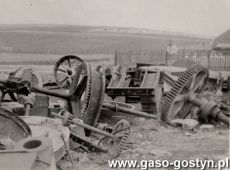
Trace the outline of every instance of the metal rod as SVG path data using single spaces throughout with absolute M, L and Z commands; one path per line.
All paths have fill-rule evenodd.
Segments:
M 199 107 L 201 107 L 203 103 L 200 99 L 197 99 L 195 95 L 191 95 L 188 97 L 188 101 Z
M 164 76 L 163 77 L 166 82 L 171 86 L 173 86 L 174 85 L 176 81 L 172 78 L 166 73 L 163 73 Z
M 92 131 L 97 133 L 111 138 L 115 138 L 113 135 L 107 132 L 103 131 L 99 129 L 86 124 L 81 122 L 77 119 L 71 119 L 73 120 L 69 120 L 69 122 L 77 125 L 84 128 Z M 60 115 L 52 112 L 51 115 L 52 116 L 57 117 L 61 119 L 63 119 L 63 116 Z
M 46 94 L 47 95 L 56 97 L 64 99 L 68 99 L 71 97 L 67 94 L 64 94 L 49 90 L 43 88 L 33 87 L 33 89 L 32 90 L 38 93 Z
M 141 111 L 133 110 L 128 108 L 120 107 L 119 105 L 115 104 L 115 105 L 108 103 L 103 103 L 103 107 L 105 107 L 109 109 L 112 109 L 118 111 L 123 112 L 127 114 L 138 116 L 143 117 L 155 119 L 157 119 L 157 116 L 146 113 Z
M 228 112 L 224 112 L 222 113 L 228 117 L 230 117 L 230 113 Z
M 219 109 L 222 109 L 226 111 L 227 111 L 229 112 L 225 114 L 229 115 L 230 107 L 229 106 L 222 103 L 221 103 L 219 107 L 221 108 Z
M 217 119 L 222 122 L 229 126 L 230 125 L 230 121 L 229 117 L 228 117 L 222 113 L 220 113 L 217 115 Z

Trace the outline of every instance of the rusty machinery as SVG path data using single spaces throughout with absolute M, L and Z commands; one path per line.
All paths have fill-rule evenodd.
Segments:
M 178 118 L 185 118 L 189 115 L 190 110 L 194 105 L 200 108 L 201 112 L 199 117 L 206 121 L 219 121 L 224 123 L 229 126 L 229 117 L 224 113 L 216 102 L 207 100 L 201 96 L 201 92 L 203 92 L 205 87 L 207 84 L 209 76 L 208 69 L 198 65 L 194 65 L 184 72 L 180 74 L 179 79 L 175 83 L 172 88 L 164 99 L 161 110 L 162 112 L 162 120 L 168 123 L 173 119 Z
M 57 97 L 67 100 L 68 106 L 68 111 L 73 114 L 75 118 L 79 118 L 83 119 L 86 124 L 94 126 L 97 122 L 99 117 L 101 108 L 111 109 L 112 110 L 121 111 L 129 114 L 151 118 L 155 119 L 158 118 L 154 115 L 151 115 L 138 111 L 125 108 L 118 105 L 107 102 L 103 102 L 104 92 L 105 78 L 104 71 L 99 66 L 96 70 L 92 70 L 89 64 L 83 62 L 77 58 L 78 64 L 74 67 L 75 73 L 71 79 L 73 82 L 71 86 L 68 94 L 65 94 L 48 90 L 37 86 L 33 86 L 33 91 Z M 190 88 L 188 93 L 191 94 L 190 90 L 192 89 L 192 92 L 200 93 L 203 89 L 207 83 L 208 79 L 208 70 L 200 66 L 195 65 L 188 70 L 182 73 L 177 81 L 170 79 L 170 76 L 164 75 L 164 79 L 168 81 L 173 86 L 172 90 L 169 92 L 163 103 L 161 110 L 162 110 L 162 120 L 167 121 L 168 119 L 166 115 L 174 115 L 179 111 L 186 115 L 188 112 L 192 104 L 187 101 L 191 101 L 197 104 L 198 102 L 193 98 L 184 97 L 183 100 L 186 100 L 186 102 L 174 102 L 175 93 L 175 89 L 178 90 L 178 88 L 184 88 L 182 85 L 188 82 L 193 82 Z M 155 95 L 153 85 L 156 89 L 158 83 L 160 82 L 160 73 L 144 71 L 136 72 L 135 70 L 135 74 L 140 74 L 136 77 L 143 77 L 139 81 L 139 84 L 136 86 L 140 86 L 144 88 L 127 87 L 126 89 L 119 87 L 115 89 L 118 91 L 114 91 L 114 89 L 110 89 L 113 96 L 126 94 L 133 95 L 143 93 L 143 95 L 147 96 L 149 95 L 145 93 L 152 93 L 151 97 Z M 126 81 L 127 79 L 127 74 L 120 74 L 119 75 L 120 71 L 115 74 L 118 74 L 118 81 L 110 81 L 110 85 L 108 86 L 106 90 L 114 84 L 124 84 L 128 85 Z M 70 60 L 69 56 L 62 58 L 58 63 L 62 63 Z M 9 79 L 8 84 L 13 84 L 14 76 L 10 76 Z M 195 86 L 198 82 L 203 85 L 202 88 L 199 86 Z M 82 98 L 84 92 L 83 102 L 80 102 Z M 182 107 L 184 103 L 187 107 Z M 114 92 L 119 92 L 115 95 Z M 119 66 L 117 70 L 121 69 Z M 114 76 L 113 79 L 117 79 Z M 137 81 L 132 83 L 138 83 Z M 179 99 L 176 97 L 176 101 Z M 200 102 L 198 106 L 201 106 Z M 176 113 L 170 114 L 172 112 Z M 127 80 L 130 82 L 131 80 Z M 160 105 L 161 103 L 157 104 Z M 181 113 L 177 114 L 180 115 Z
M 70 88 L 68 94 L 60 92 L 53 91 L 42 88 L 41 83 L 40 76 L 34 69 L 30 68 L 22 68 L 18 69 L 14 72 L 10 73 L 8 78 L 5 80 L 0 80 L 1 90 L 3 93 L 2 97 L 4 97 L 6 93 L 9 93 L 13 100 L 17 100 L 21 103 L 25 102 L 21 96 L 27 96 L 34 92 L 35 93 L 40 93 L 51 96 L 57 97 L 62 99 L 66 99 L 68 106 L 68 111 L 73 114 L 75 118 L 79 118 L 83 119 L 86 124 L 90 125 L 95 126 L 99 116 L 103 100 L 104 84 L 103 73 L 98 70 L 92 70 L 89 64 L 84 64 L 80 63 L 82 64 L 78 66 L 74 75 L 72 86 Z M 82 73 L 85 68 L 88 72 L 84 72 L 84 76 L 82 76 Z M 82 77 L 80 80 L 80 76 Z
M 114 99 L 119 96 L 124 96 L 126 100 L 126 102 L 130 103 L 137 102 L 141 101 L 143 111 L 151 114 L 155 112 L 155 111 L 159 112 L 159 110 L 154 110 L 160 107 L 159 106 L 155 107 L 155 102 L 158 106 L 159 105 L 163 92 L 162 94 L 162 89 L 163 81 L 162 83 L 163 73 L 161 72 L 156 72 L 145 70 L 143 70 L 138 67 L 134 68 L 135 67 L 124 68 L 119 65 L 117 66 L 116 66 L 115 70 L 110 79 L 107 87 L 106 90 L 107 95 Z
M 10 74 L 7 80 L 0 80 L 1 90 L 6 90 L 10 93 L 19 93 L 24 91 L 19 89 L 26 89 L 24 93 L 26 96 L 30 92 L 34 92 L 41 93 L 59 98 L 66 99 L 69 106 L 67 110 L 71 113 L 73 113 L 74 117 L 79 118 L 87 117 L 85 122 L 90 125 L 95 125 L 94 121 L 97 122 L 99 111 L 102 107 L 113 110 L 119 111 L 138 116 L 146 117 L 155 119 L 157 116 L 150 115 L 143 112 L 122 107 L 112 102 L 103 102 L 105 89 L 105 77 L 104 72 L 102 67 L 97 67 L 94 71 L 89 64 L 85 62 L 81 62 L 74 68 L 76 73 L 72 75 L 73 82 L 67 93 L 58 92 L 41 88 L 40 76 L 35 69 L 30 68 L 26 69 L 18 69 L 20 70 L 24 70 L 23 75 L 21 72 L 20 76 L 16 77 L 18 70 Z M 70 59 L 66 56 L 62 58 L 66 59 L 64 60 L 60 59 L 61 63 L 62 63 Z M 28 76 L 26 75 L 27 71 L 32 74 Z M 88 114 L 92 114 L 91 118 L 88 118 Z
M 107 91 L 105 85 L 107 80 L 104 78 L 107 76 L 103 68 L 99 66 L 95 69 L 97 70 L 92 71 L 91 66 L 86 62 L 85 62 L 80 58 L 76 56 L 72 55 L 67 55 L 58 60 L 56 64 L 55 65 L 54 72 L 54 76 L 56 81 L 60 88 L 61 87 L 65 87 L 73 90 L 72 82 L 74 85 L 77 82 L 73 82 L 74 77 L 78 69 L 82 70 L 79 73 L 78 80 L 79 78 L 82 83 L 88 84 L 85 90 L 87 94 L 85 95 L 87 96 L 93 98 L 91 97 L 98 95 L 96 94 L 90 94 L 90 92 L 95 93 L 93 92 L 98 91 L 99 95 L 101 92 L 101 96 L 104 97 L 104 92 Z M 113 110 L 124 112 L 128 114 L 145 117 L 152 118 L 156 118 L 155 116 L 146 114 L 146 113 L 122 107 L 113 102 L 103 102 L 103 99 L 101 99 L 102 103 L 102 107 Z M 97 77 L 95 77 L 95 72 L 99 72 L 98 71 L 102 73 L 101 79 L 103 86 L 104 87 L 98 90 L 97 90 L 98 86 L 99 88 L 101 83 L 100 83 Z M 88 108 L 91 107 L 86 105 L 84 108 Z M 82 65 L 82 68 L 79 68 L 80 65 Z M 99 70 L 103 70 L 104 71 L 99 71 Z M 81 79 L 84 77 L 84 80 Z M 86 81 L 87 79 L 87 82 L 83 82 Z M 144 85 L 147 86 L 149 85 Z
M 12 87 L 10 92 L 15 93 L 17 97 L 21 95 L 28 96 L 32 93 L 39 93 L 55 97 L 66 100 L 68 106 L 66 114 L 62 115 L 58 115 L 54 113 L 50 114 L 52 116 L 62 118 L 69 123 L 75 124 L 79 126 L 84 128 L 86 136 L 90 136 L 92 132 L 95 132 L 113 139 L 117 139 L 116 132 L 112 131 L 112 134 L 94 127 L 98 124 L 97 123 L 100 115 L 101 108 L 103 107 L 107 109 L 119 111 L 134 115 L 156 119 L 156 116 L 152 115 L 142 112 L 121 107 L 121 106 L 107 102 L 104 103 L 105 82 L 105 78 L 103 69 L 99 67 L 94 71 L 88 63 L 81 63 L 75 68 L 75 73 L 73 77 L 71 85 L 67 93 L 58 92 L 49 90 L 38 86 L 33 84 L 34 80 L 34 74 L 26 74 L 20 78 L 13 77 L 16 73 L 10 75 L 7 80 L 1 80 L 2 89 L 5 89 L 7 87 Z M 70 112 L 74 116 L 68 116 Z M 126 129 L 124 135 L 127 131 Z M 124 141 L 124 139 L 120 141 Z
M 51 113 L 50 116 L 53 117 L 57 117 L 63 119 L 63 122 L 77 125 L 85 129 L 85 136 L 90 136 L 92 131 L 110 138 L 116 142 L 124 141 L 121 136 L 117 136 L 115 132 L 111 133 L 95 128 L 98 119 L 100 115 L 100 111 L 102 106 L 103 98 L 104 84 L 103 71 L 99 70 L 92 70 L 89 64 L 85 63 L 86 64 L 80 64 L 77 68 L 70 88 L 68 94 L 66 94 L 59 92 L 48 90 L 35 85 L 33 85 L 33 71 L 29 72 L 32 74 L 22 74 L 22 77 L 13 77 L 17 73 L 12 73 L 7 80 L 0 80 L 1 88 L 11 87 L 10 93 L 14 94 L 17 97 L 21 95 L 28 96 L 32 93 L 40 93 L 60 98 L 66 100 L 68 104 L 68 111 L 65 111 L 63 115 L 61 114 Z M 87 69 L 87 76 L 86 74 L 80 79 L 83 69 Z M 127 131 L 131 126 L 127 126 L 122 130 Z M 81 99 L 84 93 L 84 99 Z M 121 124 L 119 122 L 119 127 Z
M 12 92 L 26 95 L 31 94 L 31 92 L 44 94 L 50 96 L 52 96 L 66 100 L 68 106 L 67 113 L 63 115 L 59 115 L 52 113 L 51 116 L 63 118 L 68 123 L 72 123 L 84 128 L 86 136 L 90 136 L 92 131 L 98 133 L 113 139 L 116 139 L 116 135 L 106 132 L 95 127 L 99 118 L 101 109 L 104 108 L 119 111 L 133 115 L 156 119 L 157 116 L 148 114 L 140 111 L 132 110 L 108 102 L 104 102 L 105 82 L 105 76 L 104 69 L 98 66 L 94 71 L 88 63 L 84 62 L 80 62 L 74 69 L 75 74 L 71 75 L 71 79 L 72 83 L 69 83 L 70 87 L 67 93 L 58 92 L 39 87 L 39 86 L 32 83 L 33 77 L 28 74 L 23 78 L 15 78 L 16 73 L 10 75 L 8 80 L 1 82 L 3 89 L 7 87 L 11 87 Z M 208 102 L 204 102 L 200 100 L 192 94 L 200 93 L 205 86 L 208 78 L 208 70 L 200 66 L 195 65 L 180 75 L 178 81 L 170 80 L 171 84 L 174 84 L 171 90 L 165 98 L 161 109 L 162 111 L 162 120 L 168 122 L 173 118 L 181 114 L 186 115 L 190 107 L 194 104 L 201 107 L 206 113 L 211 110 L 215 110 L 215 113 L 207 114 L 208 118 L 211 114 L 214 118 L 219 119 L 228 124 L 229 119 L 223 116 L 215 104 Z M 141 86 L 143 88 L 137 87 L 129 87 L 125 90 L 123 88 L 117 88 L 115 92 L 133 95 L 133 93 L 139 96 L 141 92 L 146 97 L 151 93 L 151 97 L 156 95 L 153 87 L 158 88 L 156 84 L 160 82 L 160 72 L 155 73 L 144 71 L 144 75 L 142 71 L 141 74 L 142 78 L 139 82 L 137 86 Z M 118 75 L 118 85 L 127 80 L 127 76 Z M 61 63 L 69 59 L 67 56 Z M 70 116 L 69 112 L 74 116 Z M 63 80 L 67 80 L 65 77 Z M 133 83 L 138 83 L 137 81 Z
M 42 79 L 39 73 L 33 67 L 25 66 L 26 67 L 21 67 L 10 73 L 8 77 L 5 77 L 5 79 L 2 78 L 0 81 L 1 99 L 1 107 L 4 107 L 4 102 L 8 101 L 12 101 L 20 103 L 24 105 L 25 107 L 25 115 L 29 115 L 30 113 L 30 109 L 34 102 L 33 98 L 34 94 L 35 93 L 30 93 L 29 89 L 30 89 L 31 86 L 35 87 L 39 87 L 41 88 L 43 86 Z M 24 96 L 28 96 L 28 95 L 32 96 L 29 98 Z
M 172 86 L 174 82 L 172 78 L 166 74 L 161 72 L 142 70 L 138 67 L 146 65 L 140 65 L 136 68 L 131 67 L 126 69 L 118 65 L 115 69 L 114 73 L 112 74 L 110 69 L 105 69 L 106 85 L 105 90 L 108 96 L 112 97 L 112 100 L 118 96 L 125 96 L 126 100 L 126 103 L 130 103 L 137 102 L 141 101 L 143 111 L 151 114 L 155 112 L 160 113 L 160 104 L 163 93 L 163 78 Z M 56 62 L 54 70 L 54 76 L 57 83 L 60 87 L 66 87 L 68 88 L 72 81 L 74 76 L 76 67 L 81 63 L 85 63 L 82 59 L 76 56 L 71 55 L 65 56 Z M 108 103 L 104 103 L 104 105 L 110 104 L 110 108 L 111 107 L 115 108 L 114 104 Z M 119 108 L 118 104 L 116 108 L 119 109 L 124 109 L 121 107 Z
M 124 108 L 118 105 L 113 104 L 109 102 L 104 102 L 105 82 L 105 78 L 104 71 L 102 67 L 97 67 L 94 71 L 88 63 L 81 63 L 77 68 L 70 88 L 68 94 L 64 94 L 57 92 L 51 91 L 43 88 L 33 87 L 33 91 L 61 98 L 67 100 L 69 105 L 68 111 L 73 114 L 75 118 L 82 118 L 86 124 L 94 126 L 99 117 L 101 107 L 109 108 L 113 110 L 121 111 L 125 113 L 134 115 L 139 116 L 151 118 L 155 119 L 156 117 L 140 111 L 128 109 L 129 108 Z M 84 102 L 80 102 L 82 96 L 84 92 L 83 100 L 84 98 Z M 83 71 L 84 76 L 80 79 Z

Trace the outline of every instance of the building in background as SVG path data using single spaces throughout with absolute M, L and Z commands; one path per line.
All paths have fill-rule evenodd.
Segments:
M 227 56 L 225 55 L 230 55 L 230 29 L 220 35 L 216 38 L 213 41 L 212 46 L 212 50 L 216 52 L 217 53 L 222 53 L 220 54 Z

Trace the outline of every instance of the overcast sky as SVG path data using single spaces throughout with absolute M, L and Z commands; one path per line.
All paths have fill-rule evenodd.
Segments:
M 132 27 L 145 28 L 177 32 L 190 33 L 215 36 L 230 28 L 230 0 L 0 0 L 0 24 L 60 24 L 83 25 L 110 26 Z

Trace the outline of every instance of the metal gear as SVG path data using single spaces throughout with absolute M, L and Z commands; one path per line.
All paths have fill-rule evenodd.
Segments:
M 82 71 L 83 67 L 81 65 L 77 70 L 73 82 L 70 88 L 69 93 L 71 96 L 75 96 L 80 100 L 76 100 L 75 104 L 73 105 L 78 105 L 71 108 L 75 108 L 75 112 L 73 109 L 72 111 L 76 118 L 78 118 L 82 119 L 84 123 L 92 126 L 96 126 L 97 123 L 99 118 L 104 98 L 105 86 L 105 76 L 104 69 L 92 70 L 90 65 L 87 63 L 85 63 L 84 69 L 86 69 L 87 74 L 83 77 L 81 81 L 79 83 L 79 77 L 81 76 L 78 74 Z M 86 136 L 90 135 L 91 131 L 87 130 L 85 130 Z
M 129 137 L 130 137 L 132 132 L 130 127 L 129 129 L 125 130 L 125 131 L 121 139 L 119 144 L 119 148 L 122 150 L 128 150 L 130 148 L 130 144 Z
M 84 104 L 81 110 L 81 115 L 84 122 L 85 123 L 93 126 L 97 126 L 96 125 L 100 116 L 100 113 L 104 99 L 105 85 L 105 74 L 104 69 L 98 70 L 93 70 L 89 69 L 91 70 L 88 77 L 87 84 L 85 92 L 85 95 Z M 86 130 L 85 129 L 86 136 L 90 135 L 90 131 Z
M 230 76 L 228 76 L 227 79 L 227 90 L 230 90 Z
M 117 157 L 123 150 L 127 150 L 131 147 L 130 138 L 131 134 L 132 136 L 132 130 L 131 126 L 129 122 L 123 119 L 122 119 L 116 123 L 112 129 L 111 135 L 112 134 L 113 134 L 115 138 L 112 138 L 104 137 L 99 141 L 98 145 L 102 144 L 103 147 L 106 147 L 110 155 L 110 156 Z
M 186 102 L 185 98 L 186 96 L 191 94 L 192 93 L 198 93 L 202 91 L 206 85 L 208 81 L 208 69 L 203 67 L 199 65 L 193 65 L 186 71 L 180 74 L 179 78 L 175 83 L 165 98 L 163 103 L 161 113 L 162 111 L 162 117 L 161 117 L 164 122 L 168 122 L 173 119 L 178 118 L 185 118 L 189 112 L 193 104 Z
M 81 118 L 84 118 L 84 116 L 89 106 L 90 96 L 91 98 L 92 92 L 92 78 L 95 77 L 95 72 L 93 71 L 92 70 L 90 65 L 87 65 L 88 74 L 87 75 L 87 80 L 85 92 L 84 97 L 84 104 L 81 108 Z

